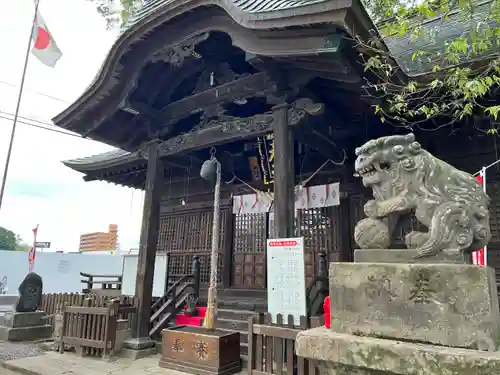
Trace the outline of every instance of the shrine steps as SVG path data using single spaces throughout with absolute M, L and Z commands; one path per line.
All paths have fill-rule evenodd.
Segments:
M 263 312 L 267 312 L 267 291 L 260 289 L 227 288 L 218 290 L 217 295 L 219 309 L 237 310 Z M 207 302 L 208 290 L 202 288 L 200 291 L 200 295 L 199 304 L 205 306 Z
M 248 318 L 258 313 L 262 313 L 267 312 L 267 291 L 260 289 L 227 288 L 218 290 L 218 298 L 217 321 L 216 328 L 229 332 L 240 332 L 240 351 L 242 362 L 242 366 L 246 368 L 248 361 Z M 199 305 L 206 306 L 207 302 L 208 290 L 203 287 L 200 291 Z
M 218 308 L 218 316 L 216 326 L 219 329 L 229 332 L 240 332 L 240 354 L 242 361 L 242 366 L 246 369 L 248 361 L 248 318 L 249 318 L 257 313 L 255 311 L 234 309 Z

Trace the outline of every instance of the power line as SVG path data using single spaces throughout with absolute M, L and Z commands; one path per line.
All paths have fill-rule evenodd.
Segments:
M 25 120 L 33 122 L 35 122 L 42 125 L 54 127 L 55 125 L 49 122 L 35 119 L 35 118 L 26 117 L 22 116 L 19 115 L 18 117 Z M 0 110 L 0 114 L 6 115 L 9 116 L 14 116 L 14 114 Z
M 67 135 L 73 136 L 84 139 L 87 139 L 76 133 L 69 131 L 56 128 L 54 124 L 47 122 L 28 117 L 18 116 L 19 119 L 26 120 L 24 121 L 20 121 L 20 123 L 38 128 L 45 130 L 51 131 L 62 134 Z M 0 110 L 0 118 L 9 120 L 13 120 L 13 118 L 6 117 L 1 115 L 5 115 L 14 117 L 14 114 L 6 112 Z M 35 124 L 31 123 L 27 123 L 26 121 L 35 122 Z M 50 128 L 45 127 L 49 126 Z
M 17 122 L 26 125 L 34 127 L 40 129 L 50 131 L 61 134 L 66 135 L 72 136 L 83 139 L 86 139 L 91 140 L 87 138 L 83 138 L 81 135 L 74 133 L 69 132 L 62 130 L 52 128 L 48 128 L 44 126 L 36 124 L 30 123 L 21 119 L 18 119 Z M 8 117 L 1 114 L 0 115 L 0 119 L 13 120 L 13 118 Z M 28 120 L 33 121 L 33 120 L 28 119 Z
M 26 90 L 31 92 L 37 95 L 46 97 L 53 100 L 61 102 L 67 104 L 71 104 L 71 103 L 62 99 L 58 98 L 46 93 L 41 92 L 28 89 Z M 3 84 L 12 87 L 16 88 L 20 86 L 6 81 L 0 80 L 0 84 Z

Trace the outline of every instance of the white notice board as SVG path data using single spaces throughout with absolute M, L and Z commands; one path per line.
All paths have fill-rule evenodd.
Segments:
M 268 302 L 268 311 L 272 314 L 274 323 L 277 314 L 281 314 L 286 318 L 290 314 L 294 315 L 296 325 L 300 325 L 300 316 L 306 316 L 306 298 L 305 277 L 304 254 L 304 239 L 301 237 L 299 238 L 277 239 L 267 240 L 267 252 Z

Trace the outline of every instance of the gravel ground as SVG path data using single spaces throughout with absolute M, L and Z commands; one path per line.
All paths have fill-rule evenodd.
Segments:
M 0 341 L 0 362 L 36 356 L 44 354 L 37 344 L 15 343 Z M 0 375 L 2 375 L 1 371 Z

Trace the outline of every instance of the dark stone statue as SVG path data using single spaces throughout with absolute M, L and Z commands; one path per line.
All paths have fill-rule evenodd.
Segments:
M 386 218 L 393 217 L 409 213 L 414 214 L 417 220 L 428 228 L 428 232 L 412 231 L 405 236 L 406 247 L 416 252 L 416 258 L 435 256 L 445 250 L 450 250 L 468 254 L 486 246 L 491 237 L 488 206 L 489 198 L 474 177 L 467 173 L 459 170 L 432 155 L 421 147 L 412 133 L 404 136 L 394 135 L 371 140 L 355 150 L 357 157 L 355 164 L 356 175 L 361 178 L 364 185 L 372 189 L 374 198 L 366 203 L 364 210 L 367 217 L 359 222 L 355 229 L 355 240 L 362 249 L 376 249 L 387 248 L 391 240 Z
M 19 294 L 19 298 L 15 306 L 15 312 L 36 312 L 41 302 L 42 295 L 43 291 L 43 284 L 41 276 L 33 272 L 29 272 L 26 276 L 20 285 L 18 289 Z

